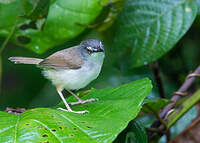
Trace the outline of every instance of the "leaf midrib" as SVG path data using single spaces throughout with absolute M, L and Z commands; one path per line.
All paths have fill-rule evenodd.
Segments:
M 15 128 L 15 132 L 14 143 L 16 143 L 17 139 L 17 131 L 20 118 L 20 115 L 18 115 L 18 117 Z

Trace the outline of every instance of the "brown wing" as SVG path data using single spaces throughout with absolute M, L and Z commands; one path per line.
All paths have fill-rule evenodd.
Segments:
M 59 51 L 53 54 L 45 59 L 41 62 L 38 64 L 41 66 L 49 68 L 58 69 L 76 69 L 81 68 L 82 62 L 83 64 L 83 59 L 81 58 L 79 54 L 80 54 L 78 50 L 78 47 L 76 46 L 71 48 L 70 48 Z

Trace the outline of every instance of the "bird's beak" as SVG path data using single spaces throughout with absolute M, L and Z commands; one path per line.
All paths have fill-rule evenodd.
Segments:
M 104 48 L 102 47 L 98 47 L 98 49 L 94 49 L 93 52 L 104 52 Z

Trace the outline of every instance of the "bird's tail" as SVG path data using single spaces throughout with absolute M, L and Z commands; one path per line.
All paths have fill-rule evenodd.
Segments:
M 16 64 L 36 64 L 36 65 L 40 63 L 42 60 L 43 62 L 43 59 L 35 58 L 21 57 L 11 57 L 8 59 Z

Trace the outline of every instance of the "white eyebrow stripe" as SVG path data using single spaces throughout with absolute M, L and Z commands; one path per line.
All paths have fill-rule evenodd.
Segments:
M 91 48 L 90 46 L 86 48 L 91 51 L 93 50 L 92 47 Z
M 100 42 L 100 46 L 103 46 L 101 40 Z

